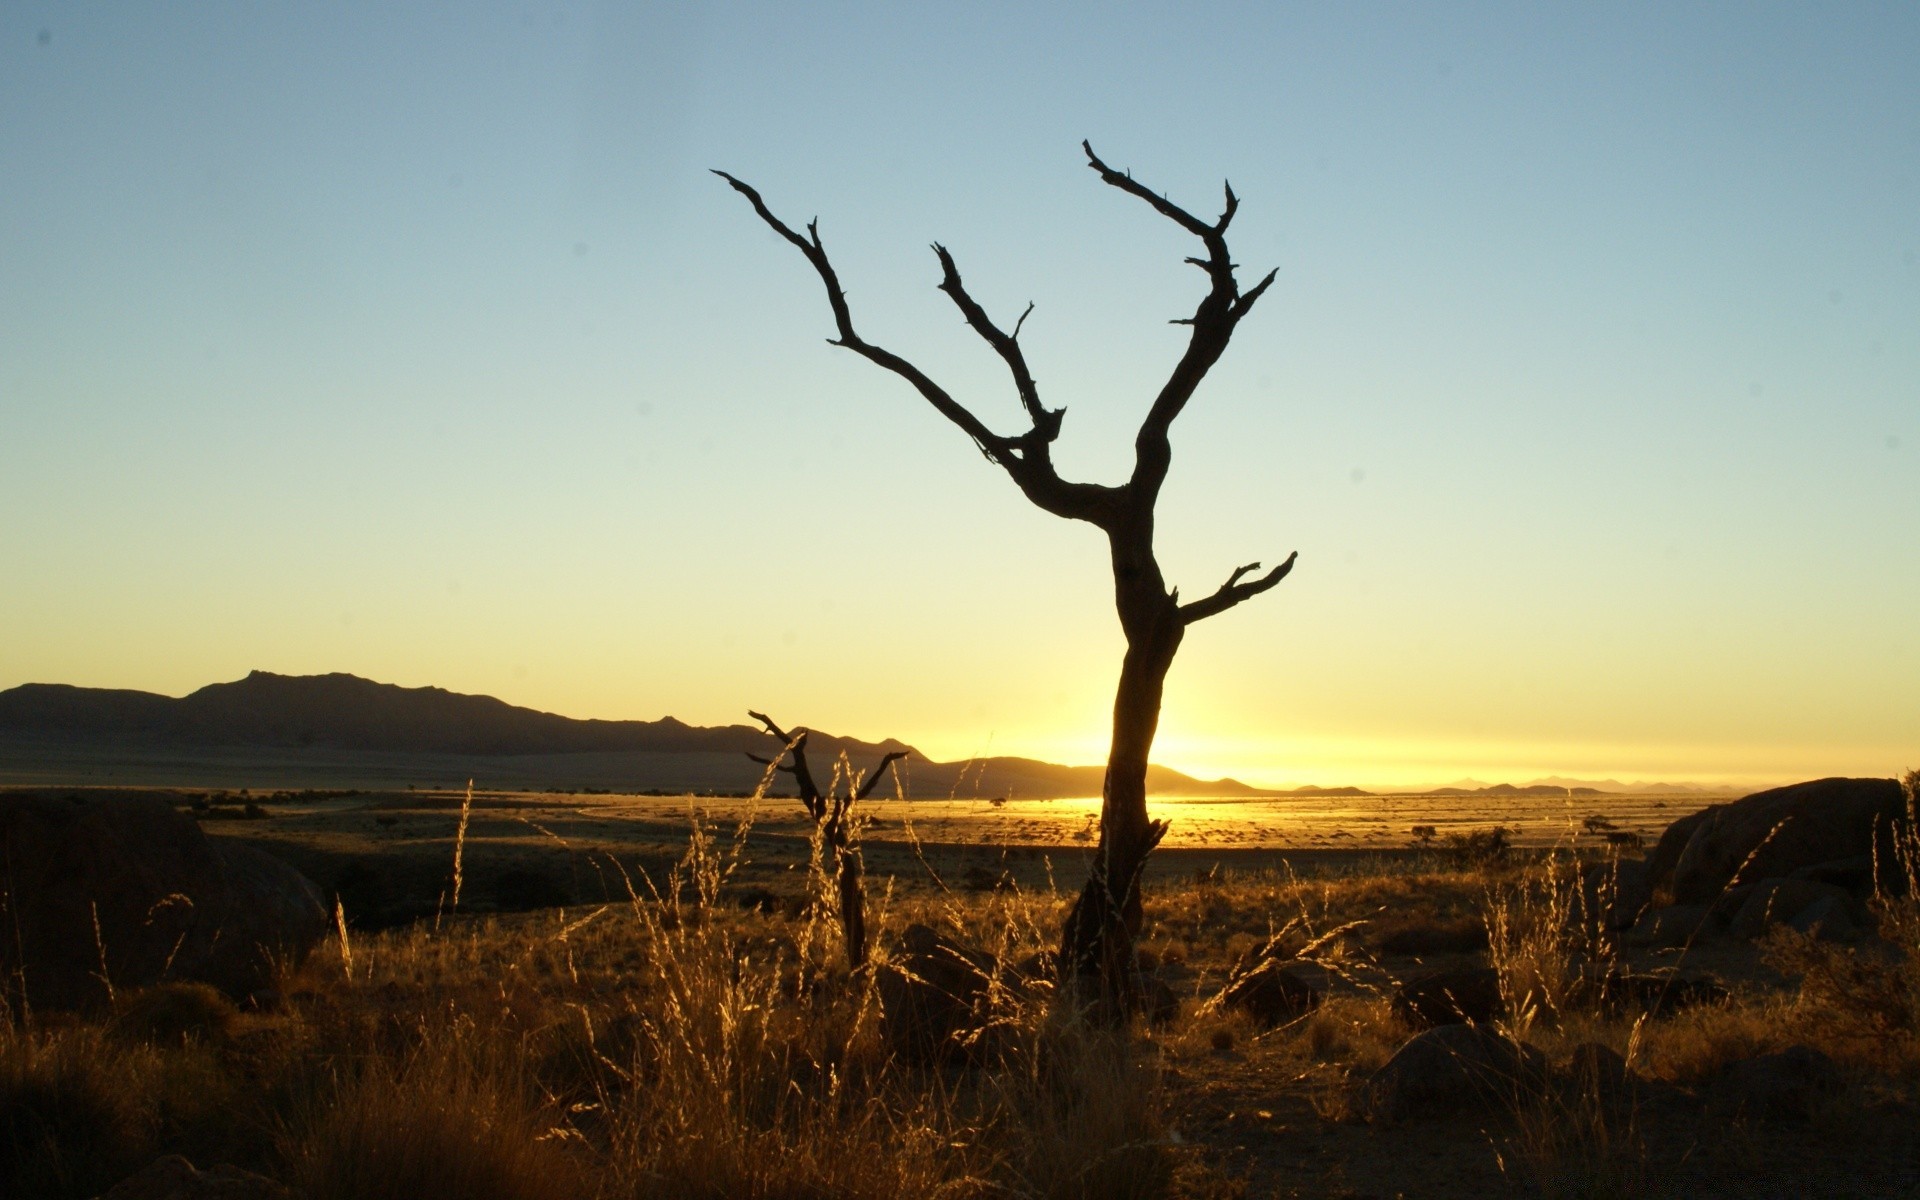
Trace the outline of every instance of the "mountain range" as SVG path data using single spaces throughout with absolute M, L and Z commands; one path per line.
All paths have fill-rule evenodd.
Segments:
M 210 684 L 180 699 L 141 691 L 32 683 L 0 692 L 0 784 L 134 784 L 193 787 L 337 788 L 452 787 L 471 779 L 495 788 L 746 792 L 758 783 L 762 770 L 747 754 L 772 755 L 779 743 L 757 725 L 693 726 L 669 716 L 655 721 L 575 719 L 434 687 L 407 688 L 342 673 L 295 677 L 256 670 L 239 681 Z M 1004 756 L 941 764 L 895 738 L 872 742 L 815 732 L 809 738 L 809 760 L 824 781 L 843 752 L 858 773 L 890 753 L 905 753 L 900 769 L 906 794 L 916 797 L 1047 798 L 1098 796 L 1104 769 Z M 1630 784 L 1551 777 L 1519 785 L 1465 779 L 1418 794 L 1491 797 L 1590 796 L 1616 792 L 1673 793 L 1714 790 L 1691 784 Z M 1149 792 L 1171 796 L 1355 798 L 1380 794 L 1352 786 L 1263 790 L 1229 778 L 1204 780 L 1156 765 L 1148 770 Z
M 256 670 L 237 682 L 210 684 L 180 699 L 138 691 L 27 683 L 0 693 L 0 783 L 140 782 L 200 786 L 305 787 L 350 786 L 455 786 L 471 777 L 485 786 L 745 791 L 757 784 L 763 769 L 746 755 L 772 756 L 780 743 L 756 725 L 692 726 L 668 716 L 656 721 L 579 720 L 433 687 L 407 688 L 344 674 L 290 677 Z M 908 755 L 901 766 L 909 795 L 1041 798 L 1099 795 L 1104 770 L 1007 756 L 941 764 L 898 740 L 870 742 L 813 732 L 808 741 L 809 760 L 824 784 L 841 752 L 858 773 L 894 751 Z M 1202 780 L 1157 765 L 1149 769 L 1149 792 L 1171 795 L 1273 796 L 1232 779 Z

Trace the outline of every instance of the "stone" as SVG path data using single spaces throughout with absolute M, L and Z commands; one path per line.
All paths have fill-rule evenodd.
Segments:
M 1419 1028 L 1464 1023 L 1487 1023 L 1505 1013 L 1505 1002 L 1501 994 L 1498 973 L 1492 968 L 1462 967 L 1426 973 L 1402 983 L 1391 1000 L 1393 1012 L 1410 1027 Z
M 1787 924 L 1799 933 L 1810 934 L 1823 941 L 1853 941 L 1861 934 L 1845 902 L 1829 896 L 1818 899 L 1795 915 Z
M 1872 895 L 1876 885 L 1876 862 L 1870 854 L 1807 865 L 1795 870 L 1788 877 L 1830 884 L 1844 889 L 1856 897 L 1864 899 Z M 1895 863 L 1880 869 L 1880 874 L 1887 875 L 1898 869 Z
M 1724 1002 L 1729 993 L 1716 979 L 1705 975 L 1684 975 L 1672 970 L 1637 972 L 1615 966 L 1583 973 L 1576 998 L 1580 1002 L 1610 1015 L 1633 1017 L 1643 1014 L 1652 1016 L 1706 1004 Z
M 133 989 L 164 981 L 201 981 L 237 997 L 271 986 L 276 961 L 296 961 L 326 933 L 328 916 L 317 889 L 294 868 L 252 847 L 208 838 L 193 820 L 154 795 L 28 793 L 0 796 L 0 919 L 11 935 L 0 939 L 0 983 L 9 998 L 39 1009 L 80 1009 L 101 1007 L 112 989 Z
M 1767 879 L 1753 886 L 1729 924 L 1728 935 L 1739 940 L 1750 940 L 1763 936 L 1772 925 L 1789 923 L 1802 911 L 1820 900 L 1838 906 L 1847 922 L 1846 932 L 1851 933 L 1853 925 L 1848 909 L 1852 897 L 1845 890 L 1833 885 L 1801 879 Z
M 1389 1061 L 1373 1073 L 1362 1087 L 1362 1109 L 1375 1121 L 1392 1122 L 1425 1112 L 1452 1111 L 1494 1103 L 1511 1103 L 1539 1087 L 1546 1077 L 1544 1057 L 1532 1047 L 1513 1041 L 1483 1026 L 1454 1024 L 1423 1031 L 1405 1042 Z
M 1653 855 L 1655 887 L 1666 886 L 1676 903 L 1709 903 L 1727 888 L 1755 880 L 1789 876 L 1799 868 L 1862 856 L 1893 862 L 1891 832 L 1906 821 L 1906 800 L 1899 784 L 1891 779 L 1828 778 L 1760 792 L 1698 813 L 1669 828 Z M 1662 875 L 1671 838 L 1684 842 L 1666 875 Z
M 244 844 L 216 841 L 212 847 L 222 866 L 227 905 L 219 914 L 218 938 L 205 963 L 194 970 L 191 977 L 214 985 L 237 999 L 271 985 L 275 977 L 275 959 L 300 958 L 324 937 L 330 928 L 329 909 L 316 886 L 294 867 L 264 851 Z
M 992 995 L 999 966 L 992 955 L 970 949 L 924 924 L 914 924 L 903 932 L 896 953 L 884 964 L 878 980 L 884 1035 L 893 1051 L 912 1061 L 926 1063 L 972 1060 L 983 1053 L 991 1016 Z
M 292 1192 L 275 1181 L 228 1164 L 217 1165 L 203 1172 L 195 1169 L 190 1161 L 178 1155 L 170 1155 L 157 1160 L 146 1168 L 118 1184 L 98 1200 L 292 1200 Z
M 1837 1093 L 1844 1084 L 1840 1069 L 1826 1054 L 1806 1045 L 1793 1045 L 1782 1051 L 1727 1064 L 1710 1085 L 1710 1105 L 1717 1111 L 1731 1115 L 1764 1120 L 1804 1120 L 1814 1114 L 1821 1102 Z
M 1690 945 L 1719 935 L 1722 927 L 1709 904 L 1670 905 L 1651 910 L 1644 914 L 1627 935 L 1627 941 L 1637 945 L 1655 948 L 1670 948 Z
M 1645 860 L 1620 858 L 1586 865 L 1582 872 L 1582 890 L 1583 916 L 1594 918 L 1590 923 L 1609 931 L 1629 930 L 1649 907 L 1653 898 L 1650 867 Z
M 1245 1012 L 1261 1025 L 1270 1028 L 1292 1021 L 1315 1010 L 1325 1001 L 1325 991 L 1293 969 L 1283 966 L 1279 961 L 1270 959 L 1262 962 L 1230 983 L 1221 996 L 1226 1007 Z
M 1564 1084 L 1579 1098 L 1592 1098 L 1609 1105 L 1617 1104 L 1630 1096 L 1636 1080 L 1625 1059 L 1611 1048 L 1599 1043 L 1587 1042 L 1574 1046 L 1562 1076 Z

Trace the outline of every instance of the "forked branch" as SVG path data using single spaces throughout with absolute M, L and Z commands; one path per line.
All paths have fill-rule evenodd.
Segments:
M 908 360 L 861 338 L 854 328 L 847 300 L 819 236 L 817 221 L 809 222 L 804 237 L 774 215 L 755 188 L 724 171 L 713 171 L 746 198 L 764 222 L 808 258 L 826 289 L 838 336 L 831 343 L 853 351 L 910 382 L 936 410 L 967 434 L 984 456 L 1005 470 L 1031 502 L 1055 515 L 1088 521 L 1106 529 L 1117 508 L 1115 488 L 1062 480 L 1049 459 L 1048 445 L 1057 436 L 1063 410 L 1044 409 L 1014 335 L 1002 333 L 964 289 L 950 255 L 941 246 L 934 247 L 943 267 L 942 289 L 952 297 L 970 324 L 1009 365 L 1032 427 L 1015 438 L 998 434 Z
M 1291 570 L 1297 558 L 1297 552 L 1259 578 L 1243 583 L 1243 578 L 1261 569 L 1261 564 L 1256 562 L 1237 567 L 1222 586 L 1208 597 L 1180 606 L 1178 612 L 1183 624 L 1190 624 L 1225 611 L 1252 597 L 1267 591 L 1279 583 Z
M 1229 184 L 1225 188 L 1225 206 L 1218 220 L 1209 224 L 1125 174 L 1111 168 L 1083 141 L 1089 165 L 1107 184 L 1142 200 L 1204 243 L 1207 257 L 1185 259 L 1207 272 L 1211 287 L 1191 316 L 1173 321 L 1191 327 L 1192 333 L 1187 348 L 1153 402 L 1136 438 L 1136 465 L 1130 484 L 1134 503 L 1151 508 L 1172 461 L 1168 430 L 1226 347 L 1236 326 L 1273 282 L 1278 270 L 1268 272 L 1250 291 L 1240 294 L 1225 236 L 1239 203 Z

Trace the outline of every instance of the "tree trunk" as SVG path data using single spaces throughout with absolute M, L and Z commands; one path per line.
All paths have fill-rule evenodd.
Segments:
M 1140 880 L 1148 855 L 1166 833 L 1166 823 L 1149 819 L 1146 798 L 1146 775 L 1160 710 L 1165 679 L 1186 629 L 1175 597 L 1166 591 L 1151 549 L 1150 513 L 1144 530 L 1137 527 L 1113 538 L 1116 599 L 1128 645 L 1116 691 L 1110 749 L 1104 782 L 1099 844 L 1089 877 L 1063 928 L 1060 969 L 1063 984 L 1093 990 L 1094 1009 L 1108 1020 L 1122 1019 L 1134 999 L 1138 984 L 1133 945 L 1142 923 Z
M 836 864 L 840 920 L 849 968 L 856 973 L 865 966 L 867 954 L 864 912 L 863 860 L 858 848 L 847 844 L 849 840 L 842 822 L 836 821 L 831 831 L 832 851 Z

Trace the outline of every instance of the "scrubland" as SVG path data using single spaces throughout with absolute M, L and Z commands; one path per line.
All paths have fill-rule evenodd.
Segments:
M 111 1010 L 85 1016 L 12 1011 L 0 1025 L 0 1196 L 94 1197 L 163 1152 L 243 1166 L 314 1200 L 396 1197 L 1011 1197 L 1907 1195 L 1920 1188 L 1920 910 L 1912 896 L 1877 900 L 1878 938 L 1846 945 L 1779 930 L 1760 946 L 1634 950 L 1582 915 L 1581 856 L 1570 851 L 1407 852 L 1294 870 L 1208 870 L 1149 883 L 1141 975 L 1173 1001 L 1117 1030 L 1091 1026 L 1031 963 L 1053 943 L 1069 895 L 983 872 L 970 888 L 921 876 L 869 881 L 875 962 L 859 973 L 846 968 L 823 877 L 796 870 L 786 888 L 746 887 L 752 834 L 695 826 L 677 863 L 649 874 L 624 873 L 614 902 L 480 916 L 455 911 L 380 932 L 348 926 L 244 1008 L 196 984 L 116 993 Z M 1425 969 L 1489 963 L 1506 1004 L 1498 1028 L 1537 1049 L 1547 1068 L 1480 1102 L 1404 1120 L 1386 1120 L 1367 1106 L 1365 1083 L 1415 1031 L 1391 1000 L 1401 981 Z M 910 925 L 925 925 L 997 962 L 961 1042 L 936 1057 L 908 1052 L 882 1011 L 883 983 Z M 1813 1046 L 1839 1065 L 1841 1080 L 1783 1119 L 1745 1109 L 1726 1090 L 1731 1066 L 1789 1046 Z M 1580 981 L 1607 967 L 1668 967 L 1712 975 L 1726 996 L 1669 1012 L 1603 1003 Z M 1230 1002 L 1233 983 L 1276 961 L 1323 989 L 1324 1002 L 1276 1020 Z M 1624 1080 L 1588 1071 L 1597 1045 L 1625 1060 Z

